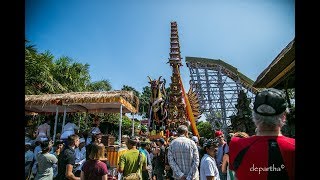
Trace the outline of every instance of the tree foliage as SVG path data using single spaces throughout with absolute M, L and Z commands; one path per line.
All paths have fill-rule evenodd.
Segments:
M 231 121 L 231 128 L 234 132 L 239 131 L 245 132 L 249 134 L 249 135 L 253 135 L 255 132 L 255 126 L 252 120 L 252 111 L 249 105 L 250 105 L 251 101 L 248 97 L 247 99 L 247 94 L 242 90 L 241 90 L 238 95 L 238 98 L 236 106 L 237 110 L 237 114 L 234 116 L 230 117 Z
M 143 86 L 143 91 L 140 97 L 139 98 L 140 101 L 139 106 L 139 115 L 142 115 L 143 118 L 149 118 L 148 114 L 149 114 L 148 112 L 150 103 L 151 93 L 151 88 L 149 86 L 145 86 L 144 88 Z
M 107 80 L 101 80 L 99 81 L 98 81 L 90 83 L 89 88 L 90 91 L 110 91 L 112 88 L 111 83 Z
M 204 137 L 208 139 L 211 138 L 212 138 L 212 134 L 213 132 L 212 127 L 210 123 L 206 121 L 201 121 L 197 123 L 197 127 L 200 137 Z
M 67 92 L 80 92 L 87 91 L 88 89 L 88 85 L 90 84 L 89 65 L 87 64 L 82 64 L 77 62 L 73 62 L 74 60 L 68 57 L 64 56 L 56 60 L 53 67 L 52 71 L 54 76 L 62 85 L 64 87 L 67 89 Z
M 54 65 L 53 62 L 54 58 L 52 54 L 51 53 L 47 51 L 44 53 L 38 53 L 38 52 L 34 45 L 29 45 L 27 40 L 25 50 L 25 94 L 36 94 L 53 93 L 63 91 L 67 90 L 66 89 L 66 88 L 62 86 L 60 82 L 55 78 L 52 72 L 52 69 Z
M 138 91 L 134 88 L 130 86 L 124 85 L 123 86 L 121 90 L 128 91 L 133 91 L 134 95 L 138 97 L 140 97 L 140 92 Z

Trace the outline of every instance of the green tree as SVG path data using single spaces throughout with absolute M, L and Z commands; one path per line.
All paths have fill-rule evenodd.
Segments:
M 286 94 L 287 98 L 288 108 L 289 108 L 289 112 L 286 116 L 286 123 L 281 130 L 283 134 L 290 137 L 294 137 L 295 135 L 295 88 L 291 88 L 293 89 L 288 89 L 284 90 Z
M 255 126 L 252 120 L 252 111 L 249 105 L 250 105 L 251 101 L 248 97 L 247 99 L 247 94 L 242 90 L 241 90 L 238 95 L 238 98 L 236 106 L 237 110 L 237 114 L 234 116 L 232 116 L 230 117 L 231 121 L 231 128 L 234 132 L 239 131 L 245 132 L 249 134 L 249 135 L 253 135 L 255 132 Z
M 134 95 L 138 97 L 140 97 L 140 92 L 138 91 L 134 88 L 130 86 L 124 85 L 123 86 L 121 90 L 126 91 L 133 91 Z
M 70 58 L 65 56 L 62 57 L 58 59 L 57 59 L 53 68 L 53 72 L 54 76 L 67 90 L 67 92 L 79 92 L 88 91 L 89 87 L 87 86 L 90 84 L 89 65 L 87 64 L 83 64 L 75 62 Z
M 115 134 L 118 134 L 119 126 L 120 117 L 120 113 L 106 113 L 103 117 L 107 122 L 112 123 L 115 125 L 115 129 L 114 130 Z M 127 116 L 123 115 L 122 118 L 122 124 L 121 128 L 122 130 L 122 134 L 124 134 L 131 135 L 132 131 L 132 120 Z M 135 129 L 135 130 L 140 129 L 140 123 L 135 121 L 134 123 Z
M 150 98 L 151 96 L 151 88 L 149 86 L 145 86 L 144 88 L 143 86 L 143 91 L 140 97 L 139 98 L 139 115 L 142 115 L 143 118 L 149 118 L 148 114 Z
M 54 57 L 48 50 L 44 53 L 38 53 L 38 52 L 34 45 L 30 45 L 28 40 L 27 42 L 26 40 L 25 53 L 25 94 L 35 94 L 52 93 L 64 91 L 66 90 L 54 76 L 51 71 L 53 66 L 54 66 L 53 61 Z
M 92 91 L 110 91 L 112 88 L 111 83 L 107 80 L 101 80 L 99 81 L 93 82 L 89 84 L 89 90 Z
M 208 139 L 211 138 L 212 138 L 212 134 L 213 132 L 212 127 L 210 123 L 206 121 L 201 121 L 197 123 L 197 127 L 200 137 L 204 137 Z

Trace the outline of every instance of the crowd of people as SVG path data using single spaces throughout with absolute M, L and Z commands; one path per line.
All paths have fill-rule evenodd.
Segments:
M 119 157 L 117 167 L 111 167 L 107 157 L 107 153 L 105 145 L 101 143 L 102 134 L 97 125 L 93 127 L 89 137 L 84 138 L 76 134 L 77 126 L 71 125 L 74 131 L 65 138 L 61 138 L 54 143 L 48 137 L 48 125 L 39 126 L 38 135 L 34 143 L 26 140 L 25 147 L 25 170 L 26 178 L 33 179 L 116 179 L 130 180 L 134 179 L 151 180 L 217 180 L 283 179 L 295 179 L 295 139 L 287 137 L 281 134 L 281 129 L 286 121 L 287 104 L 284 93 L 279 90 L 271 88 L 256 94 L 253 110 L 253 121 L 256 127 L 256 134 L 250 136 L 244 132 L 237 132 L 224 134 L 221 130 L 216 130 L 210 140 L 191 135 L 186 125 L 180 125 L 177 129 L 176 134 L 166 139 L 162 138 L 151 140 L 146 137 L 133 136 L 120 143 L 118 151 L 124 151 Z

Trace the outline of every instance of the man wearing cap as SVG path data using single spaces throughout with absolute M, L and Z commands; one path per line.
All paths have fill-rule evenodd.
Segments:
M 205 153 L 201 160 L 200 169 L 200 180 L 205 180 L 209 179 L 220 180 L 219 173 L 216 163 L 216 162 L 214 158 L 217 152 L 218 148 L 218 141 L 213 139 L 209 139 L 203 144 L 203 148 L 205 152 Z
M 227 173 L 223 173 L 222 170 L 222 166 L 223 158 L 224 154 L 229 153 L 229 147 L 226 141 L 225 140 L 223 132 L 219 130 L 215 132 L 215 137 L 218 141 L 219 143 L 218 150 L 216 154 L 216 161 L 219 172 L 220 178 L 222 180 L 226 180 L 227 178 Z
M 235 171 L 235 175 L 238 180 L 247 179 L 295 179 L 294 175 L 295 167 L 295 139 L 284 136 L 281 133 L 281 129 L 286 121 L 286 115 L 287 105 L 285 95 L 282 91 L 272 88 L 261 91 L 261 92 L 256 95 L 254 104 L 253 117 L 253 121 L 257 129 L 256 135 L 248 138 L 244 138 L 232 137 L 230 144 L 230 169 Z

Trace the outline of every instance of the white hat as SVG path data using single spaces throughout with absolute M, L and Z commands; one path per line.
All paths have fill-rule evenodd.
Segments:
M 81 143 L 85 142 L 85 139 L 83 138 L 81 138 L 79 139 L 80 143 Z
M 192 139 L 193 141 L 197 143 L 198 141 L 198 137 L 197 136 L 193 136 Z
M 29 142 L 25 142 L 25 145 L 27 145 L 31 146 L 31 143 Z
M 41 142 L 46 141 L 49 139 L 47 138 L 40 138 L 40 140 Z

